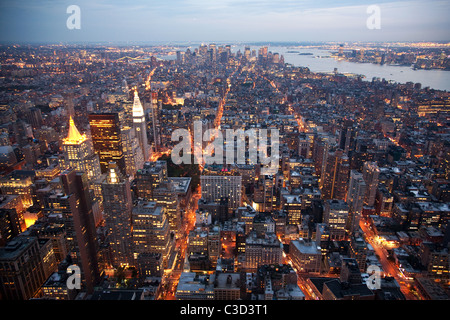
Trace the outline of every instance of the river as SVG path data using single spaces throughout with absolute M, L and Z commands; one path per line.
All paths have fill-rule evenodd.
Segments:
M 284 56 L 285 62 L 297 66 L 307 67 L 313 72 L 333 72 L 335 67 L 341 73 L 348 73 L 364 75 L 366 81 L 372 81 L 373 77 L 389 80 L 399 83 L 404 83 L 408 82 L 421 83 L 422 88 L 429 87 L 434 89 L 450 91 L 450 71 L 438 70 L 415 70 L 411 67 L 405 66 L 379 65 L 380 64 L 349 62 L 342 60 L 339 61 L 331 57 L 331 51 L 327 50 L 290 47 L 269 46 L 267 50 Z M 244 46 L 235 46 L 232 51 L 235 52 L 240 49 L 243 53 Z M 251 46 L 250 48 L 258 53 L 259 47 Z M 312 55 L 299 55 L 299 53 L 312 53 Z M 322 57 L 329 57 L 327 58 L 317 58 L 317 56 Z
M 429 87 L 438 90 L 443 90 L 450 91 L 450 71 L 438 70 L 422 70 L 424 69 L 414 70 L 412 67 L 406 66 L 382 65 L 378 64 L 350 62 L 343 60 L 337 60 L 331 57 L 331 50 L 315 49 L 281 46 L 268 46 L 268 51 L 279 54 L 284 56 L 285 62 L 300 67 L 307 67 L 313 72 L 333 72 L 336 67 L 339 73 L 345 73 L 356 74 L 365 76 L 364 81 L 370 81 L 374 78 L 390 80 L 399 83 L 413 82 L 414 83 L 421 83 L 422 88 Z M 244 53 L 245 46 L 241 45 L 233 45 L 231 49 L 234 54 L 239 50 Z M 255 50 L 258 55 L 259 46 L 250 46 L 250 50 Z M 176 55 L 171 55 L 160 58 L 167 59 L 176 59 Z M 298 53 L 312 53 L 312 55 L 301 55 Z

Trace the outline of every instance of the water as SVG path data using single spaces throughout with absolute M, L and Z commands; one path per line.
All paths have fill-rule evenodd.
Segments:
M 368 63 L 360 63 L 344 61 L 339 61 L 333 58 L 316 58 L 316 56 L 330 56 L 332 51 L 319 49 L 301 49 L 290 47 L 271 46 L 267 49 L 273 53 L 278 53 L 283 55 L 286 63 L 301 67 L 307 67 L 313 72 L 333 72 L 335 67 L 341 73 L 348 73 L 364 75 L 366 81 L 372 81 L 373 77 L 389 80 L 399 83 L 413 82 L 422 84 L 422 88 L 429 87 L 434 89 L 450 91 L 450 71 L 438 70 L 413 70 L 412 67 L 404 66 L 399 66 L 383 65 Z M 234 46 L 231 51 L 236 52 L 240 49 L 243 54 L 245 46 Z M 259 47 L 251 46 L 249 49 L 258 51 Z M 314 55 L 299 55 L 299 53 L 311 53 Z M 288 53 L 288 51 L 298 51 L 295 53 Z

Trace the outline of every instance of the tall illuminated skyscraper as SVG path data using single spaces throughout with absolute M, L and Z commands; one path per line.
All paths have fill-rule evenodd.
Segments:
M 144 164 L 145 159 L 143 157 L 143 153 L 139 144 L 135 137 L 135 133 L 134 129 L 129 126 L 122 126 L 121 130 L 123 145 L 123 150 L 125 159 L 125 163 L 126 171 L 127 175 L 134 177 L 136 175 L 136 171 L 142 169 Z
M 122 173 L 125 174 L 125 159 L 123 151 L 122 137 L 120 128 L 119 115 L 116 113 L 91 113 L 89 116 L 90 129 L 94 148 L 99 157 L 101 170 L 102 173 L 107 173 L 109 162 L 115 162 Z
M 149 153 L 149 147 L 147 138 L 147 134 L 145 118 L 144 110 L 139 98 L 137 91 L 134 91 L 134 99 L 132 111 L 133 121 L 133 126 L 135 130 L 136 136 L 143 153 L 146 162 L 149 158 L 150 154 Z
M 330 199 L 339 199 L 344 200 L 346 197 L 348 186 L 348 180 L 350 171 L 349 162 L 348 156 L 340 149 L 333 152 L 329 152 L 327 158 L 325 165 L 325 169 L 322 173 L 321 181 L 323 179 L 322 195 L 325 200 Z
M 97 256 L 96 233 L 91 200 L 89 194 L 89 190 L 86 172 L 77 172 L 72 168 L 61 172 L 60 179 L 65 195 L 59 194 L 58 196 L 59 202 L 53 205 L 61 212 L 63 218 L 66 231 L 66 243 L 73 262 L 79 266 L 81 270 L 81 279 L 88 292 L 92 292 L 94 287 L 99 282 L 99 272 Z
M 367 186 L 365 194 L 364 203 L 369 206 L 373 206 L 375 202 L 376 191 L 378 187 L 378 185 L 380 170 L 376 162 L 365 162 L 363 168 L 363 172 L 362 172 L 364 180 Z
M 348 191 L 346 201 L 349 206 L 350 211 L 350 215 L 349 224 L 350 222 L 349 230 L 352 232 L 358 228 L 359 224 L 360 216 L 361 216 L 364 202 L 364 198 L 366 190 L 366 184 L 363 178 L 363 175 L 355 170 L 351 170 L 350 174 L 350 178 Z
M 64 158 L 60 159 L 60 166 L 63 168 L 73 168 L 77 171 L 81 171 L 86 173 L 90 183 L 101 175 L 99 157 L 94 151 L 92 142 L 85 134 L 81 134 L 76 127 L 72 117 L 70 117 L 69 124 L 69 129 L 67 137 L 63 141 L 62 146 Z
M 132 228 L 131 224 L 132 202 L 130 183 L 128 179 L 124 179 L 117 166 L 114 162 L 110 162 L 108 168 L 107 176 L 102 185 L 102 193 L 103 199 L 105 224 L 108 234 L 109 243 L 112 253 L 112 262 L 114 267 L 125 265 L 134 265 L 132 245 Z

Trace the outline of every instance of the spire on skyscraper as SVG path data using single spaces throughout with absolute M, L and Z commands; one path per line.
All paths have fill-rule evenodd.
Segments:
M 140 118 L 144 117 L 144 112 L 143 107 L 140 101 L 137 90 L 135 88 L 134 93 L 134 99 L 132 111 L 133 115 L 133 118 Z
M 72 116 L 70 116 L 69 123 L 69 129 L 68 134 L 66 139 L 64 139 L 64 142 L 69 144 L 80 143 L 88 138 L 86 136 L 84 133 L 83 135 L 81 134 L 80 133 L 76 127 L 74 122 Z

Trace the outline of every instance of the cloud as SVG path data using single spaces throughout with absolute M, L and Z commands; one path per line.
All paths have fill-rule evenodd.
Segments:
M 245 0 L 136 0 L 132 1 L 114 0 L 5 0 L 0 2 L 0 40 L 12 41 L 16 40 L 25 41 L 35 40 L 50 41 L 136 41 L 196 41 L 205 39 L 219 41 L 277 41 L 321 40 L 328 41 L 376 40 L 381 41 L 406 40 L 447 40 L 450 24 L 446 15 L 450 8 L 450 2 L 437 0 L 422 1 L 400 0 L 396 1 L 388 0 L 345 0 L 341 1 L 329 0 Z M 70 31 L 65 28 L 65 22 L 68 16 L 65 10 L 70 4 L 77 4 L 81 7 L 82 30 Z M 381 7 L 382 29 L 373 31 L 366 28 L 366 7 L 371 4 L 377 4 Z

